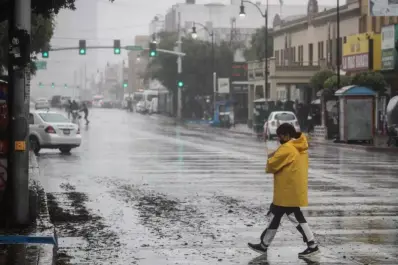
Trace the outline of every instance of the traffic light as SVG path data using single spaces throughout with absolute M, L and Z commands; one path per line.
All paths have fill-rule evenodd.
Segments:
M 180 88 L 182 88 L 184 86 L 184 82 L 182 80 L 178 80 L 177 82 L 177 86 Z
M 82 55 L 86 55 L 86 40 L 79 40 L 79 54 Z
M 40 81 L 39 83 L 39 86 L 40 88 L 44 86 L 43 85 Z
M 114 40 L 114 54 L 119 55 L 121 52 L 121 44 L 120 40 Z
M 55 83 L 52 83 L 51 87 L 52 85 L 52 88 L 55 88 Z
M 42 58 L 49 58 L 49 51 L 47 50 L 43 50 L 42 53 Z
M 156 42 L 150 42 L 149 47 L 149 55 L 150 57 L 154 57 L 157 56 L 157 46 Z
M 128 83 L 125 81 L 123 84 L 123 88 L 127 88 L 128 87 Z
M 67 88 L 67 84 L 66 85 L 65 83 L 64 88 Z

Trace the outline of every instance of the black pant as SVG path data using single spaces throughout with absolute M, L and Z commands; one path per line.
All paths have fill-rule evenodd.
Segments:
M 267 229 L 265 229 L 260 238 L 261 240 L 261 244 L 267 247 L 270 245 L 275 236 L 280 224 L 282 217 L 286 214 L 289 220 L 296 224 L 296 228 L 300 233 L 303 237 L 303 241 L 307 243 L 309 246 L 314 244 L 314 237 L 308 225 L 304 216 L 299 207 L 287 207 L 279 206 L 271 204 L 269 212 L 268 211 L 267 216 L 271 217 L 270 223 L 268 225 Z

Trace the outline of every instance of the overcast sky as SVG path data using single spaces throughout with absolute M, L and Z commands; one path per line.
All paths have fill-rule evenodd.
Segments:
M 87 39 L 87 45 L 113 45 L 113 39 L 121 39 L 123 45 L 133 44 L 135 35 L 144 35 L 148 34 L 150 22 L 156 14 L 166 15 L 167 10 L 178 1 L 174 0 L 115 0 L 114 4 L 106 0 L 76 0 L 77 10 L 73 11 L 65 10 L 60 12 L 56 20 L 56 27 L 52 41 L 52 47 L 60 47 L 77 46 L 78 39 Z M 65 94 L 64 84 L 72 85 L 74 83 L 79 85 L 84 75 L 85 65 L 87 70 L 87 78 L 98 71 L 96 69 L 103 70 L 107 62 L 116 63 L 127 59 L 127 53 L 123 51 L 121 56 L 114 56 L 112 50 L 88 50 L 86 56 L 79 56 L 76 51 L 51 52 L 48 60 L 48 69 L 44 71 L 39 71 L 32 81 L 32 93 L 35 94 L 41 90 L 47 97 L 50 94 Z M 284 0 L 284 5 L 307 5 L 308 0 Z M 197 4 L 214 3 L 214 2 L 228 4 L 230 0 L 197 0 Z M 324 0 L 318 0 L 319 5 L 331 5 L 336 4 L 336 1 Z M 47 84 L 47 88 L 38 90 L 36 85 L 40 82 Z M 56 83 L 58 88 L 54 90 L 49 87 L 52 82 Z M 279 0 L 269 0 L 269 4 L 279 4 Z M 345 1 L 342 0 L 339 2 L 344 5 Z M 70 91 L 66 94 L 71 94 Z

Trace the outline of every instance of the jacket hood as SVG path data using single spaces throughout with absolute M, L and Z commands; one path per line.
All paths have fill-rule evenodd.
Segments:
M 308 150 L 308 144 L 307 137 L 302 133 L 298 133 L 297 138 L 290 141 L 290 142 L 300 153 Z

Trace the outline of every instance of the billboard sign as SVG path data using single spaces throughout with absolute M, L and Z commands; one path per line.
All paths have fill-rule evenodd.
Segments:
M 231 82 L 238 81 L 248 81 L 248 67 L 246 62 L 233 62 L 232 65 L 232 71 L 231 78 Z
M 230 93 L 230 82 L 229 78 L 218 78 L 218 93 L 221 94 L 226 94 Z
M 382 28 L 381 32 L 382 36 L 381 51 L 381 63 L 382 61 L 381 69 L 384 70 L 391 70 L 395 68 L 395 60 L 396 56 L 395 45 L 395 27 L 394 25 L 390 25 Z
M 369 0 L 368 4 L 369 8 L 369 12 L 370 16 L 398 16 L 398 0 Z

